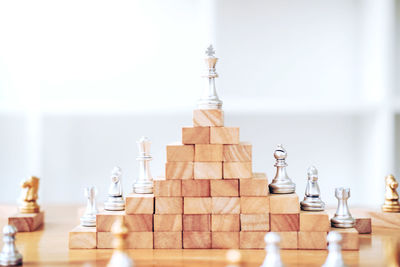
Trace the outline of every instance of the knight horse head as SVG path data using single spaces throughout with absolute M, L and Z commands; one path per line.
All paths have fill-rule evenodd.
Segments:
M 29 177 L 26 181 L 22 183 L 22 188 L 28 188 L 25 194 L 24 201 L 36 201 L 38 198 L 39 181 L 40 179 L 34 176 Z

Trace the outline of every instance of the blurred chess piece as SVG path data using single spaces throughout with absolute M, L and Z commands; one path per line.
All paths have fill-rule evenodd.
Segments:
M 398 183 L 393 175 L 388 175 L 385 179 L 386 183 L 385 190 L 385 201 L 383 205 L 382 206 L 382 210 L 385 212 L 400 212 L 399 196 L 397 192 Z
M 391 239 L 385 241 L 384 246 L 385 262 L 387 267 L 399 267 L 400 265 L 400 247 L 399 240 Z
M 123 198 L 122 182 L 121 181 L 122 172 L 120 168 L 118 167 L 114 167 L 111 177 L 111 184 L 108 191 L 108 198 L 106 202 L 104 204 L 104 208 L 105 210 L 116 211 L 124 210 L 125 208 L 125 202 Z
M 331 231 L 327 236 L 327 240 L 329 244 L 328 249 L 328 256 L 325 262 L 322 266 L 323 267 L 343 267 L 347 266 L 344 263 L 342 255 L 341 246 L 342 237 L 341 234 L 335 231 Z
M 214 56 L 215 52 L 212 45 L 210 45 L 206 51 L 207 58 L 205 59 L 208 69 L 208 73 L 203 77 L 207 78 L 207 84 L 205 88 L 203 96 L 198 100 L 197 105 L 199 109 L 222 109 L 222 102 L 219 98 L 216 91 L 215 80 L 218 76 L 216 72 L 216 64 L 219 59 Z
M 0 253 L 0 266 L 14 266 L 21 265 L 23 260 L 22 256 L 18 251 L 15 244 L 15 236 L 17 232 L 17 229 L 12 225 L 6 225 L 3 229 L 3 242 L 4 244 L 1 252 Z
M 231 249 L 227 251 L 226 255 L 226 259 L 228 263 L 229 264 L 225 267 L 240 267 L 241 258 L 241 254 L 239 250 L 235 249 Z
M 318 183 L 318 170 L 313 166 L 312 166 L 307 169 L 308 179 L 305 194 L 304 200 L 300 202 L 301 206 L 301 209 L 305 211 L 323 211 L 325 207 L 325 206 L 324 202 L 320 199 L 320 191 Z
M 279 242 L 280 244 L 280 238 L 278 234 L 274 232 L 270 232 L 266 234 L 264 239 L 266 243 L 266 249 L 265 247 L 266 252 L 266 256 L 263 263 L 260 267 L 282 267 L 284 266 L 281 260 L 280 253 Z
M 280 143 L 274 153 L 274 156 L 276 160 L 276 162 L 274 166 L 277 168 L 275 177 L 269 185 L 269 189 L 271 193 L 280 194 L 285 194 L 294 193 L 295 191 L 295 185 L 288 176 L 286 170 L 287 163 L 286 162 L 287 153 L 286 151 Z
M 140 164 L 139 169 L 139 177 L 136 181 L 133 187 L 135 193 L 144 194 L 153 194 L 153 179 L 150 170 L 150 162 L 152 158 L 150 154 L 150 147 L 151 143 L 149 138 L 143 137 L 137 142 L 139 151 L 139 155 L 137 158 Z
M 39 180 L 40 179 L 34 176 L 31 176 L 31 177 L 22 183 L 21 187 L 24 189 L 26 188 L 25 195 L 23 199 L 22 205 L 19 208 L 20 213 L 37 213 L 41 210 L 39 206 L 36 202 L 38 198 Z
M 120 217 L 122 218 L 117 219 L 113 225 L 111 230 L 114 236 L 114 243 L 115 249 L 109 263 L 108 263 L 107 267 L 131 267 L 133 266 L 133 262 L 129 256 L 124 251 L 126 247 L 126 241 L 128 234 L 128 229 L 125 223 L 124 218 L 125 217 Z
M 82 226 L 89 227 L 95 227 L 96 225 L 96 215 L 98 212 L 96 204 L 96 198 L 97 190 L 95 186 L 90 186 L 92 187 L 86 187 L 84 191 L 87 198 L 87 205 L 86 210 L 84 214 L 80 219 L 81 223 Z
M 331 223 L 332 227 L 341 228 L 350 228 L 354 227 L 355 221 L 350 212 L 347 201 L 350 196 L 350 189 L 348 188 L 344 188 L 340 187 L 342 188 L 336 188 L 335 191 L 335 196 L 338 200 L 338 206 L 336 212 L 334 216 L 331 220 Z

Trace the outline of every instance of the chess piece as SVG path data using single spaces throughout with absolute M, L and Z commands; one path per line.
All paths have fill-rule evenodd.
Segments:
M 6 225 L 3 229 L 3 241 L 4 245 L 1 252 L 0 253 L 0 266 L 12 266 L 21 265 L 22 263 L 23 258 L 22 256 L 18 251 L 15 244 L 15 236 L 17 232 L 17 229 L 12 225 Z
M 284 266 L 281 260 L 279 246 L 280 238 L 278 234 L 274 232 L 270 232 L 266 234 L 264 239 L 266 243 L 266 249 L 265 247 L 266 253 L 267 253 L 265 258 L 261 267 L 282 267 Z
M 20 213 L 37 213 L 41 210 L 39 206 L 36 202 L 38 198 L 39 180 L 40 179 L 34 176 L 31 176 L 31 177 L 24 182 L 23 182 L 21 186 L 23 189 L 27 188 L 25 192 L 25 196 L 24 196 L 22 204 L 19 208 Z
M 133 185 L 133 189 L 135 193 L 144 194 L 153 194 L 153 179 L 151 175 L 150 168 L 150 162 L 152 158 L 150 154 L 150 147 L 151 143 L 148 137 L 143 137 L 137 142 L 139 150 L 139 155 L 137 158 L 140 164 L 139 169 L 139 178 L 135 181 L 137 182 Z
M 341 246 L 342 237 L 341 234 L 335 231 L 331 231 L 327 236 L 327 240 L 329 244 L 328 249 L 328 256 L 325 262 L 322 266 L 323 267 L 343 267 L 347 266 L 345 265 L 342 257 Z
M 295 191 L 295 185 L 288 176 L 286 170 L 286 168 L 287 164 L 285 160 L 287 156 L 287 153 L 280 143 L 274 153 L 274 156 L 276 160 L 276 162 L 274 166 L 277 168 L 276 174 L 274 178 L 269 186 L 269 189 L 271 193 L 280 194 L 285 194 L 294 193 Z
M 92 186 L 93 187 L 86 187 L 84 193 L 85 191 L 85 195 L 87 198 L 87 205 L 86 210 L 84 214 L 80 219 L 81 223 L 82 226 L 89 227 L 95 227 L 96 225 L 96 215 L 98 212 L 96 204 L 96 196 L 97 192 L 96 187 Z
M 239 250 L 235 249 L 231 249 L 227 251 L 226 255 L 226 259 L 228 263 L 229 264 L 225 267 L 238 267 L 240 266 L 241 258 L 241 254 Z
M 197 105 L 199 109 L 222 109 L 222 102 L 218 97 L 216 90 L 215 83 L 215 78 L 219 77 L 216 71 L 216 64 L 219 59 L 214 56 L 215 52 L 211 44 L 206 51 L 207 58 L 205 59 L 208 69 L 208 73 L 202 77 L 208 78 L 207 83 L 204 91 L 204 95 L 198 100 Z
M 385 188 L 385 201 L 383 205 L 382 206 L 382 210 L 385 212 L 400 212 L 399 196 L 397 192 L 398 183 L 394 177 L 393 175 L 388 175 L 385 179 L 386 183 Z
M 331 223 L 332 227 L 341 228 L 350 228 L 354 227 L 355 221 L 355 220 L 352 216 L 348 207 L 347 201 L 350 196 L 350 189 L 348 188 L 344 188 L 340 187 L 342 188 L 336 188 L 335 191 L 335 196 L 338 200 L 338 206 L 335 215 L 331 220 Z
M 113 225 L 111 230 L 114 236 L 114 241 L 115 251 L 114 251 L 110 261 L 107 266 L 110 267 L 131 267 L 133 266 L 133 262 L 129 256 L 124 252 L 126 245 L 126 241 L 128 234 L 128 229 L 125 223 L 124 218 L 125 217 L 120 217 L 122 218 L 117 219 Z
M 312 166 L 307 169 L 308 179 L 305 194 L 304 200 L 300 202 L 301 206 L 301 209 L 305 211 L 323 211 L 325 206 L 324 202 L 320 199 L 320 190 L 318 184 L 318 170 L 313 166 Z
M 387 267 L 399 267 L 400 265 L 400 256 L 399 258 L 400 252 L 400 246 L 399 241 L 393 238 L 392 238 L 385 241 L 384 246 L 385 262 Z
M 117 211 L 124 210 L 125 208 L 125 202 L 123 198 L 122 184 L 121 181 L 122 172 L 120 168 L 118 167 L 114 167 L 111 177 L 111 184 L 108 191 L 108 198 L 104 205 L 104 210 Z

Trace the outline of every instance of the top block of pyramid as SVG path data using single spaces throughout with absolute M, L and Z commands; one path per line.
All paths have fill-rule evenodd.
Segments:
M 224 126 L 224 113 L 222 109 L 197 109 L 193 111 L 193 126 L 196 127 L 220 127 Z

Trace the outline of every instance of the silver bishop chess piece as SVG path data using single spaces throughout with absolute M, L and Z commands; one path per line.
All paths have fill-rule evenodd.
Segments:
M 205 61 L 207 65 L 208 69 L 207 75 L 202 76 L 207 79 L 207 83 L 204 90 L 203 96 L 198 100 L 197 105 L 199 109 L 222 109 L 222 102 L 219 98 L 217 94 L 215 83 L 215 78 L 219 77 L 216 71 L 216 64 L 219 59 L 214 56 L 215 50 L 211 44 L 206 51 L 207 59 L 206 57 Z
M 150 162 L 152 158 L 150 154 L 150 147 L 151 143 L 149 138 L 143 137 L 137 142 L 139 151 L 139 156 L 136 158 L 139 162 L 139 177 L 133 186 L 134 193 L 145 194 L 153 194 L 153 179 L 150 170 Z
M 281 260 L 279 244 L 280 242 L 280 237 L 277 233 L 273 232 L 270 232 L 265 235 L 264 239 L 266 244 L 266 249 L 265 247 L 266 252 L 266 256 L 261 266 L 262 267 L 282 267 L 284 266 Z
M 125 209 L 125 202 L 123 196 L 122 184 L 121 179 L 122 175 L 122 171 L 120 167 L 115 167 L 112 171 L 111 179 L 111 183 L 108 192 L 108 198 L 106 202 L 104 204 L 104 208 L 105 210 L 114 211 L 120 211 Z
M 350 196 L 350 188 L 345 188 L 341 187 L 335 189 L 335 196 L 338 200 L 338 206 L 335 214 L 333 218 L 331 218 L 331 225 L 332 227 L 341 228 L 350 228 L 354 227 L 355 221 L 350 212 L 347 201 Z
M 89 227 L 95 227 L 96 225 L 96 216 L 98 212 L 98 210 L 96 204 L 96 198 L 97 190 L 95 186 L 90 186 L 92 187 L 86 187 L 84 191 L 87 198 L 87 206 L 84 215 L 80 218 L 81 224 L 82 226 Z
M 274 156 L 276 160 L 276 162 L 274 166 L 277 168 L 275 177 L 269 185 L 269 189 L 271 193 L 280 194 L 285 194 L 294 193 L 296 188 L 295 183 L 293 183 L 287 174 L 286 167 L 288 165 L 286 162 L 287 153 L 286 151 L 280 143 L 274 153 Z
M 318 183 L 318 171 L 314 166 L 310 166 L 307 171 L 308 177 L 307 185 L 306 187 L 304 200 L 300 202 L 301 208 L 302 210 L 307 211 L 323 211 L 325 207 L 325 203 L 321 200 L 320 195 L 320 189 Z
M 23 256 L 19 253 L 15 244 L 15 238 L 17 231 L 17 229 L 12 225 L 6 225 L 3 229 L 3 241 L 4 245 L 1 252 L 0 253 L 0 266 L 14 266 L 21 265 L 23 260 Z
M 342 238 L 341 234 L 335 231 L 331 231 L 327 236 L 327 240 L 329 244 L 328 249 L 328 255 L 326 260 L 322 267 L 346 267 L 343 260 L 341 248 L 341 244 Z

